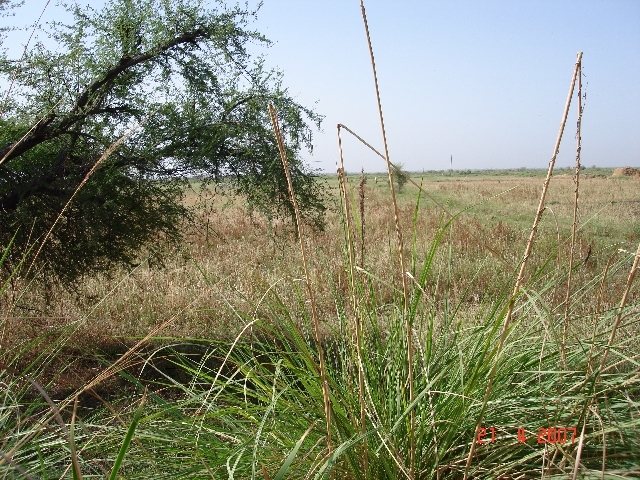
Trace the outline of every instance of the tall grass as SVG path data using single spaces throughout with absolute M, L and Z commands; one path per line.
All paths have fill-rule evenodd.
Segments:
M 545 204 L 547 193 L 562 139 L 576 80 L 580 73 L 582 52 L 579 52 L 572 77 L 570 87 L 552 157 L 550 161 L 547 175 L 543 184 L 539 204 L 520 265 L 518 274 L 501 331 L 501 335 L 497 348 L 499 354 L 505 341 L 513 316 L 515 302 L 524 284 L 525 277 L 525 273 L 532 250 L 540 221 L 546 208 Z M 490 396 L 498 364 L 494 363 L 488 378 L 483 404 L 483 410 Z M 471 446 L 467 460 L 464 478 L 467 479 L 470 465 L 473 458 L 476 446 L 475 438 Z M 477 429 L 479 429 L 483 419 L 483 414 L 481 413 L 478 419 Z M 571 264 L 568 269 L 571 271 Z
M 457 255 L 441 244 L 455 234 L 456 216 L 441 222 L 433 241 L 425 248 L 412 248 L 410 256 L 412 286 L 409 307 L 415 349 L 413 387 L 415 398 L 409 402 L 406 326 L 401 288 L 389 299 L 379 297 L 381 279 L 371 272 L 368 265 L 352 268 L 347 253 L 343 267 L 356 300 L 344 295 L 327 265 L 324 275 L 335 301 L 335 319 L 321 326 L 320 343 L 309 326 L 313 324 L 305 291 L 293 277 L 269 288 L 247 313 L 236 312 L 248 326 L 233 342 L 206 338 L 166 342 L 150 354 L 131 352 L 129 356 L 143 361 L 140 377 L 116 368 L 139 393 L 139 397 L 110 398 L 98 404 L 98 408 L 70 410 L 73 404 L 52 406 L 46 399 L 47 384 L 39 391 L 26 379 L 38 377 L 36 371 L 1 370 L 2 402 L 0 413 L 0 472 L 7 478 L 56 478 L 71 470 L 75 461 L 83 478 L 110 476 L 115 469 L 126 478 L 326 478 L 332 471 L 336 478 L 407 478 L 411 476 L 411 433 L 415 440 L 415 478 L 462 478 L 472 442 L 482 438 L 468 468 L 471 478 L 566 478 L 575 468 L 580 478 L 632 478 L 638 475 L 640 393 L 637 344 L 640 315 L 637 303 L 585 314 L 578 307 L 606 283 L 605 270 L 575 288 L 570 308 L 571 320 L 590 327 L 567 337 L 566 368 L 562 370 L 563 310 L 556 307 L 554 291 L 566 284 L 567 270 L 558 271 L 550 262 L 537 270 L 514 306 L 514 317 L 501 350 L 497 348 L 510 303 L 511 283 L 506 281 L 493 301 L 483 301 L 472 316 L 466 312 L 464 295 L 444 309 L 435 295 L 425 295 L 441 283 L 446 284 Z M 326 353 L 326 380 L 330 391 L 332 452 L 327 449 L 324 390 L 318 362 L 320 346 Z M 539 428 L 576 428 L 584 436 L 564 442 L 538 444 Z M 606 269 L 609 276 L 628 268 L 635 254 L 622 252 Z M 356 316 L 362 323 L 361 349 L 356 347 L 352 333 Z M 486 380 L 495 364 L 495 380 L 483 413 Z M 487 435 L 479 437 L 476 424 L 482 412 Z M 469 279 L 468 288 L 483 278 L 482 268 Z M 627 335 L 613 335 L 611 324 L 624 328 Z M 527 439 L 518 440 L 518 428 Z M 149 391 L 143 404 L 145 384 Z M 414 235 L 421 235 L 414 222 Z M 72 430 L 74 451 L 69 441 Z
M 403 315 L 405 319 L 405 326 L 407 361 L 408 388 L 409 402 L 413 403 L 415 396 L 414 388 L 413 357 L 414 353 L 413 342 L 411 316 L 407 314 L 409 306 L 409 287 L 406 272 L 406 265 L 404 255 L 404 243 L 399 218 L 399 212 L 393 179 L 393 169 L 390 159 L 382 108 L 374 54 L 363 0 L 360 0 L 360 4 L 372 69 L 383 142 L 390 190 L 394 213 L 395 229 L 398 247 L 398 254 L 403 295 Z M 413 409 L 409 410 L 410 426 L 408 433 L 410 440 L 410 447 L 409 454 L 410 458 L 409 475 L 413 479 L 415 472 L 415 413 Z M 398 169 L 395 175 L 400 175 Z

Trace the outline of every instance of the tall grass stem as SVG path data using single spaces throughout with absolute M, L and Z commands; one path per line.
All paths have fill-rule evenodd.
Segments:
M 388 144 L 386 134 L 374 56 L 367 20 L 365 8 L 363 0 L 360 0 L 361 9 L 367 40 L 370 55 L 381 127 L 391 194 L 394 210 L 395 227 L 397 238 L 403 290 L 403 314 L 405 318 L 408 366 L 409 404 L 413 404 L 414 398 L 413 357 L 413 347 L 411 317 L 408 315 L 409 305 L 409 286 L 405 266 L 402 234 L 399 223 L 399 212 L 393 180 L 392 168 L 389 158 Z M 415 469 L 415 411 L 412 407 L 410 417 L 410 476 L 414 479 Z
M 537 211 L 521 263 L 519 271 L 502 328 L 499 342 L 496 349 L 495 360 L 491 369 L 480 412 L 477 423 L 476 431 L 481 427 L 486 407 L 488 402 L 499 363 L 499 358 L 511 321 L 516 300 L 523 282 L 527 263 L 531 253 L 538 226 L 545 208 L 545 202 L 546 196 L 566 123 L 577 76 L 581 66 L 582 52 L 578 52 L 570 87 L 554 149 L 549 165 L 547 175 L 544 181 Z M 468 479 L 469 471 L 476 447 L 476 437 L 474 434 L 465 468 L 464 480 Z
M 325 361 L 319 322 L 316 311 L 315 298 L 312 288 L 304 242 L 302 223 L 297 202 L 294 191 L 286 154 L 286 150 L 282 137 L 278 121 L 277 114 L 273 105 L 269 104 L 269 110 L 283 166 L 287 180 L 290 197 L 294 209 L 300 247 L 305 275 L 305 283 L 311 306 L 311 312 L 318 349 L 319 363 L 324 403 L 327 435 L 327 444 L 328 454 L 330 455 L 332 450 L 331 439 L 331 408 L 328 382 L 326 372 Z
M 574 201 L 572 231 L 570 245 L 570 251 L 568 273 L 564 310 L 563 329 L 563 333 L 561 347 L 561 355 L 563 364 L 563 368 L 567 369 L 566 354 L 566 345 L 568 333 L 569 314 L 571 299 L 571 288 L 574 258 L 575 241 L 578 217 L 579 181 L 581 165 L 580 161 L 581 155 L 581 124 L 583 109 L 582 103 L 581 60 L 579 63 L 577 77 L 578 89 L 577 96 L 578 106 L 576 132 L 576 155 L 574 181 L 575 186 L 574 191 Z
M 366 178 L 363 167 L 362 169 L 360 182 L 359 185 L 359 202 L 360 224 L 360 267 L 364 270 L 365 252 L 365 188 Z
M 358 305 L 357 293 L 355 281 L 355 248 L 352 236 L 350 204 L 347 190 L 348 186 L 345 171 L 341 136 L 340 131 L 340 125 L 337 126 L 340 163 L 341 167 L 338 169 L 338 173 L 344 207 L 347 241 L 347 245 L 349 257 L 349 268 L 352 305 L 354 320 L 354 331 L 358 372 L 358 390 L 360 406 L 360 420 L 361 434 L 366 433 L 366 420 L 364 386 L 364 371 L 362 363 L 362 330 L 361 317 Z M 368 458 L 366 436 L 363 440 L 363 461 L 365 477 L 368 475 Z

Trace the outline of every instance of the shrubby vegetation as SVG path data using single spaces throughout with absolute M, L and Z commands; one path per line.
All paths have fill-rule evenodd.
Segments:
M 4 265 L 13 269 L 29 245 L 40 245 L 54 222 L 58 222 L 36 262 L 37 269 L 69 283 L 88 272 L 107 272 L 115 265 L 129 265 L 149 255 L 158 259 L 162 245 L 181 240 L 184 221 L 192 215 L 182 200 L 190 175 L 205 177 L 204 188 L 223 177 L 231 181 L 232 191 L 271 217 L 293 214 L 266 107 L 273 102 L 281 117 L 299 203 L 310 221 L 320 226 L 324 209 L 323 198 L 312 171 L 296 156 L 302 148 L 311 148 L 313 128 L 319 126 L 320 116 L 296 102 L 288 93 L 278 72 L 265 70 L 260 59 L 252 58 L 246 47 L 250 44 L 268 45 L 268 40 L 249 26 L 255 12 L 240 6 L 210 8 L 195 0 L 110 0 L 102 10 L 68 4 L 73 20 L 70 25 L 51 23 L 45 31 L 50 41 L 33 45 L 22 59 L 0 58 L 0 75 L 11 88 L 3 99 L 0 120 L 0 244 L 5 245 L 15 236 L 14 247 Z M 97 166 L 99 160 L 124 133 L 137 125 L 137 130 Z M 66 208 L 75 190 L 87 180 Z

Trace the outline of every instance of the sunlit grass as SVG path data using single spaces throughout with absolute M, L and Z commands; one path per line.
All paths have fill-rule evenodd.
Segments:
M 406 238 L 415 240 L 408 253 L 412 283 L 409 314 L 414 336 L 414 404 L 408 402 L 406 339 L 401 287 L 393 270 L 395 259 L 383 218 L 384 202 L 368 189 L 365 267 L 356 269 L 352 283 L 339 217 L 334 233 L 318 233 L 305 240 L 316 247 L 312 282 L 320 299 L 332 411 L 332 452 L 327 449 L 317 345 L 312 332 L 308 303 L 295 261 L 299 254 L 284 241 L 259 239 L 250 222 L 231 213 L 223 238 L 235 245 L 246 245 L 235 260 L 249 267 L 234 278 L 217 273 L 203 243 L 193 244 L 204 253 L 193 260 L 192 285 L 174 278 L 173 306 L 185 310 L 144 348 L 128 353 L 128 360 L 113 370 L 115 390 L 84 392 L 74 414 L 73 393 L 65 403 L 58 385 L 83 359 L 66 362 L 71 339 L 100 327 L 63 322 L 2 351 L 0 422 L 0 471 L 8 478 L 54 478 L 71 475 L 75 458 L 83 477 L 107 477 L 117 471 L 124 478 L 329 478 L 401 478 L 409 474 L 409 413 L 415 411 L 416 478 L 461 478 L 475 431 L 490 368 L 497 362 L 497 373 L 482 425 L 486 429 L 471 465 L 472 478 L 568 478 L 580 456 L 579 478 L 631 478 L 637 474 L 640 439 L 639 309 L 636 289 L 621 313 L 617 308 L 634 252 L 602 244 L 588 264 L 576 266 L 566 369 L 560 355 L 566 260 L 553 237 L 544 236 L 536 247 L 537 257 L 515 310 L 514 321 L 501 353 L 495 352 L 523 239 L 508 217 L 493 227 L 476 224 L 468 212 L 451 221 L 423 203 L 418 210 L 405 199 Z M 77 354 L 92 356 L 91 344 L 117 332 L 134 336 L 145 328 L 135 324 L 138 293 L 125 286 L 107 296 L 103 304 L 120 308 L 132 327 L 105 324 L 106 331 L 75 346 Z M 143 268 L 119 280 L 126 285 L 143 285 L 146 291 L 160 290 L 171 277 Z M 261 265 L 249 268 L 257 242 L 273 242 L 273 254 Z M 602 371 L 598 367 L 617 313 L 624 319 Z M 358 369 L 364 371 L 365 433 L 361 432 Z M 539 444 L 538 437 L 549 439 L 549 428 L 566 429 L 567 441 Z M 356 318 L 362 321 L 364 336 L 360 355 L 353 336 Z M 481 249 L 481 228 L 493 233 L 489 243 L 499 256 Z M 169 318 L 158 311 L 147 328 Z M 222 242 L 208 246 L 209 252 L 228 248 Z M 153 305 L 153 294 L 145 308 L 167 308 L 170 304 Z M 357 310 L 352 309 L 351 284 L 355 287 Z M 90 385 L 85 378 L 67 392 Z M 277 248 L 284 248 L 283 265 L 279 265 Z M 186 266 L 173 270 L 174 277 L 184 273 Z M 115 361 L 111 357 L 96 373 Z M 217 321 L 233 325 L 228 331 Z

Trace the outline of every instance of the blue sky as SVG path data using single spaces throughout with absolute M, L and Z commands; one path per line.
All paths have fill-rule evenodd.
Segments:
M 583 52 L 583 80 L 587 94 L 582 127 L 582 162 L 587 166 L 640 166 L 640 1 L 521 1 L 384 1 L 366 0 L 365 4 L 376 61 L 391 160 L 404 163 L 409 170 L 448 169 L 451 154 L 454 168 L 471 169 L 547 166 L 553 150 L 578 50 Z M 266 0 L 256 25 L 276 43 L 268 52 L 269 62 L 282 68 L 291 92 L 306 104 L 318 101 L 317 110 L 327 116 L 312 159 L 325 170 L 334 171 L 337 158 L 336 123 L 344 123 L 382 151 L 382 142 L 368 51 L 358 0 L 312 1 Z M 344 141 L 347 170 L 381 170 L 385 165 L 354 142 Z M 571 111 L 557 166 L 574 165 L 576 110 Z
M 583 84 L 587 94 L 582 127 L 582 164 L 589 166 L 640 166 L 640 0 L 572 1 L 565 0 L 455 1 L 365 0 L 377 67 L 391 160 L 415 171 L 448 168 L 451 154 L 454 169 L 546 168 L 551 157 L 578 50 L 583 52 Z M 338 156 L 336 125 L 342 122 L 382 151 L 383 147 L 368 51 L 358 0 L 265 0 L 254 26 L 275 43 L 269 48 L 255 50 L 266 55 L 267 65 L 284 70 L 284 83 L 299 101 L 326 116 L 320 132 L 316 133 L 314 155 L 305 155 L 313 167 L 334 173 Z M 349 171 L 380 171 L 385 168 L 381 160 L 349 138 L 344 138 L 345 162 Z M 556 166 L 569 167 L 575 162 L 575 98 Z M 46 1 L 28 0 L 23 14 L 36 18 Z M 59 18 L 61 8 L 52 1 L 44 16 L 44 21 Z

